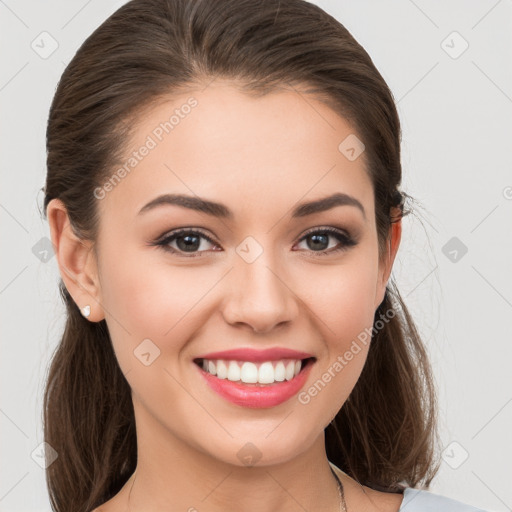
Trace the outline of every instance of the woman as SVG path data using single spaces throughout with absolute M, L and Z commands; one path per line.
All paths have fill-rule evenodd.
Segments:
M 400 125 L 392 94 L 366 52 L 342 25 L 315 5 L 299 0 L 269 1 L 235 0 L 134 0 L 121 7 L 84 42 L 62 76 L 51 107 L 47 135 L 48 163 L 45 206 L 62 280 L 59 286 L 69 314 L 62 340 L 52 361 L 45 394 L 44 438 L 60 456 L 46 469 L 49 492 L 54 510 L 96 512 L 183 510 L 320 511 L 477 510 L 426 491 L 438 468 L 435 390 L 424 346 L 390 275 L 400 241 L 405 194 L 401 192 Z

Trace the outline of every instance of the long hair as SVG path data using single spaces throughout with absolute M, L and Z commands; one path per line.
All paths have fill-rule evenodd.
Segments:
M 95 241 L 99 220 L 94 190 L 106 181 L 121 158 L 130 134 L 145 111 L 163 99 L 218 77 L 236 80 L 247 94 L 264 96 L 283 84 L 304 86 L 352 124 L 365 145 L 365 167 L 373 185 L 380 258 L 385 254 L 391 224 L 410 212 L 405 205 L 409 196 L 400 190 L 402 172 L 400 158 L 401 128 L 392 93 L 369 56 L 342 24 L 315 5 L 301 0 L 132 0 L 118 9 L 87 38 L 64 71 L 51 104 L 47 128 L 47 177 L 45 186 L 44 215 L 51 200 L 58 197 L 65 204 L 73 230 L 84 240 Z M 136 467 L 137 453 L 134 413 L 129 386 L 117 362 L 105 320 L 93 323 L 84 318 L 60 279 L 60 291 L 68 313 L 62 338 L 52 358 L 45 387 L 43 410 L 44 438 L 60 455 L 45 471 L 52 508 L 58 512 L 88 512 L 117 494 Z M 435 462 L 437 404 L 433 377 L 425 347 L 392 278 L 375 316 L 374 323 L 386 312 L 395 312 L 380 329 L 375 329 L 362 373 L 346 403 L 324 431 L 328 459 L 360 483 L 376 489 L 395 492 L 405 485 L 428 487 L 438 468 Z

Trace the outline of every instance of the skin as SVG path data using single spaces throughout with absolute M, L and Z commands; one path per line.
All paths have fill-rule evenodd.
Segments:
M 204 89 L 190 90 L 153 107 L 140 119 L 126 155 L 139 148 L 156 127 L 193 94 L 199 104 L 116 186 L 97 202 L 101 219 L 96 251 L 72 232 L 64 205 L 57 199 L 48 205 L 48 219 L 61 275 L 77 306 L 91 305 L 90 321 L 106 320 L 118 361 L 131 387 L 137 427 L 138 463 L 129 504 L 129 510 L 191 510 L 226 511 L 229 502 L 237 509 L 259 512 L 303 510 L 318 511 L 339 510 L 338 490 L 326 457 L 324 429 L 343 405 L 360 376 L 368 350 L 368 344 L 307 404 L 298 403 L 297 396 L 273 408 L 251 409 L 232 404 L 210 390 L 191 361 L 202 353 L 239 347 L 263 348 L 281 346 L 309 352 L 318 358 L 303 389 L 308 389 L 373 321 L 374 312 L 382 300 L 402 234 L 400 221 L 392 225 L 386 258 L 379 262 L 372 182 L 366 173 L 363 155 L 351 162 L 338 149 L 338 144 L 355 131 L 342 117 L 312 97 L 286 87 L 257 99 L 240 92 L 232 82 L 216 80 Z M 403 495 L 378 492 L 359 484 L 338 469 L 349 511 L 398 511 Z M 226 204 L 234 213 L 233 220 L 220 219 L 181 207 L 168 205 L 137 215 L 143 205 L 164 192 L 194 195 Z M 199 258 L 187 253 L 174 254 L 148 244 L 162 235 L 183 227 L 200 229 L 215 240 L 213 244 L 200 237 Z M 356 197 L 364 206 L 366 217 L 354 206 L 341 206 L 292 221 L 290 211 L 297 203 L 324 197 L 338 191 Z M 339 240 L 331 235 L 322 247 L 303 237 L 306 230 L 331 226 L 357 236 L 357 245 L 319 257 L 318 253 L 339 246 Z M 126 511 L 134 474 L 119 493 L 95 512 Z M 147 367 L 134 354 L 134 350 L 147 337 L 160 349 L 160 355 Z M 259 243 L 264 252 L 250 264 L 235 251 L 248 235 Z M 236 454 L 249 441 L 262 453 L 256 465 L 247 468 Z M 184 246 L 175 241 L 169 244 L 177 251 Z

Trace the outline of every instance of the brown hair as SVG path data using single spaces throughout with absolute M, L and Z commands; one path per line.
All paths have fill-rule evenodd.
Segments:
M 47 178 L 45 187 L 44 214 L 51 199 L 58 198 L 65 204 L 74 232 L 83 239 L 95 241 L 99 221 L 94 189 L 104 183 L 123 154 L 138 117 L 160 100 L 218 77 L 234 80 L 247 94 L 264 95 L 283 84 L 302 85 L 350 122 L 365 145 L 364 159 L 373 185 L 380 257 L 384 256 L 392 224 L 411 211 L 403 208 L 408 195 L 401 192 L 400 123 L 391 91 L 367 54 L 342 24 L 315 5 L 302 0 L 134 0 L 123 5 L 88 37 L 64 71 L 51 104 L 47 129 Z M 59 512 L 87 512 L 115 495 L 135 470 L 137 454 L 135 426 L 130 388 L 117 362 L 105 320 L 94 323 L 84 318 L 61 280 L 60 291 L 67 308 L 67 320 L 61 341 L 52 358 L 44 396 L 44 439 L 60 454 L 56 461 L 47 468 L 47 481 L 52 507 Z M 391 492 L 421 483 L 427 489 L 437 470 L 434 454 L 437 440 L 435 387 L 426 351 L 400 294 L 390 278 L 385 297 L 375 313 L 374 325 L 389 310 L 395 313 L 380 329 L 375 329 L 366 362 L 359 379 L 348 400 L 325 430 L 327 458 L 363 485 Z

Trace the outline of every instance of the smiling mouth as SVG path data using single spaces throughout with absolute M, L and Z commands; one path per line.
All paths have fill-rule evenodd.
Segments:
M 210 360 L 203 366 L 205 360 L 201 358 L 194 359 L 193 362 L 204 372 L 219 379 L 249 386 L 272 386 L 295 379 L 302 372 L 317 360 L 314 356 L 309 358 L 293 360 L 289 359 L 283 359 L 263 362 L 259 362 L 232 360 Z M 253 366 L 252 371 L 243 375 L 241 368 L 244 363 L 249 363 L 256 365 L 257 371 Z M 231 369 L 234 370 L 229 379 L 226 370 L 232 362 L 238 366 Z M 222 377 L 217 374 L 218 362 L 221 361 L 224 366 L 221 371 Z M 266 371 L 261 379 L 260 366 L 266 363 Z M 272 364 L 273 370 L 270 370 L 270 376 L 268 362 Z M 281 363 L 280 368 L 276 368 Z M 285 370 L 285 362 L 287 367 Z M 245 377 L 243 381 L 241 377 Z

